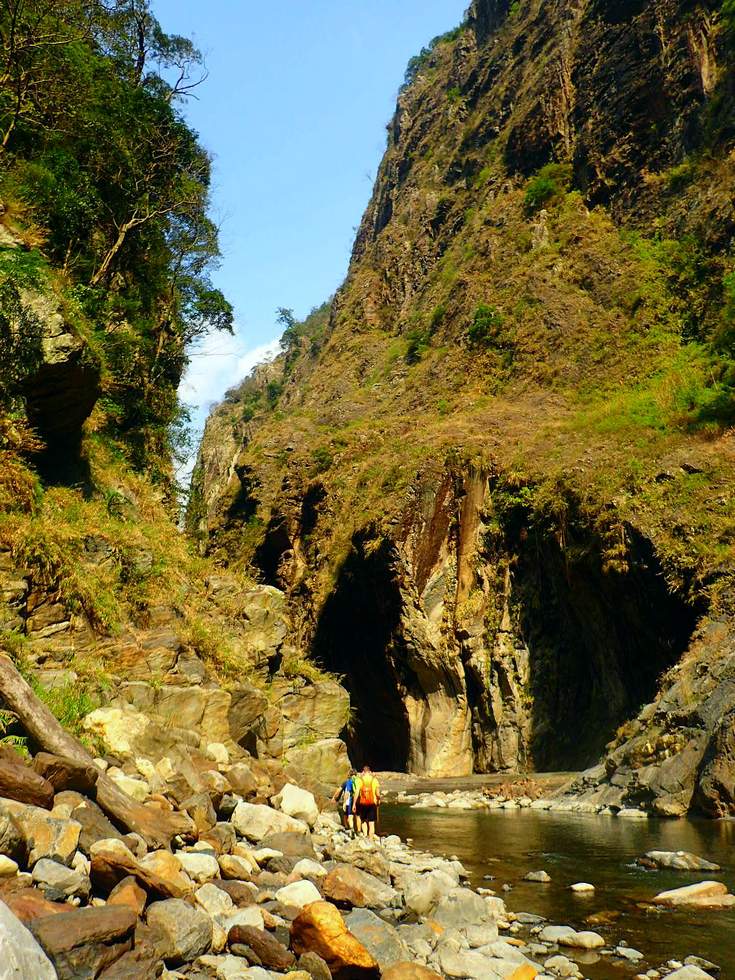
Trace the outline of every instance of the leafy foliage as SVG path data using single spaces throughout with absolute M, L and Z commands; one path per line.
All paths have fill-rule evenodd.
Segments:
M 527 213 L 532 214 L 547 204 L 556 202 L 563 196 L 571 181 L 571 169 L 568 164 L 550 163 L 541 168 L 537 174 L 529 181 L 526 190 L 524 202 Z
M 219 254 L 216 227 L 208 215 L 211 161 L 180 113 L 180 102 L 202 78 L 202 57 L 188 39 L 165 34 L 151 12 L 148 0 L 37 0 L 5 0 L 0 6 L 0 186 L 3 198 L 16 201 L 45 232 L 44 256 L 65 274 L 65 287 L 97 339 L 113 398 L 107 416 L 111 433 L 130 441 L 140 466 L 168 452 L 166 429 L 178 415 L 176 391 L 186 360 L 186 346 L 211 329 L 232 329 L 232 308 L 209 278 Z M 5 278 L 3 299 L 16 333 L 31 330 L 31 323 L 23 324 L 12 282 Z
M 416 80 L 422 69 L 426 66 L 435 50 L 439 45 L 457 40 L 461 35 L 464 29 L 463 25 L 443 34 L 439 35 L 432 39 L 428 45 L 422 48 L 418 55 L 413 56 L 409 61 L 404 77 L 404 89 L 411 85 Z

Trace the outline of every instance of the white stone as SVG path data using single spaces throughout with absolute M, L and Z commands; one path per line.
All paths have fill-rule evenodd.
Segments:
M 698 967 L 694 966 L 684 966 L 667 975 L 666 980 L 712 980 L 711 975 L 707 973 Z
M 247 926 L 260 929 L 265 929 L 263 916 L 261 910 L 255 906 L 247 906 L 226 915 L 218 917 L 218 922 L 227 933 L 234 925 Z
M 573 892 L 581 894 L 586 894 L 593 893 L 595 890 L 595 886 L 587 882 L 580 882 L 573 884 L 569 887 Z
M 234 904 L 229 894 L 211 883 L 203 884 L 196 892 L 195 897 L 197 902 L 210 916 L 214 917 L 219 915 L 228 914 L 234 909 Z
M 227 765 L 230 761 L 230 755 L 228 749 L 223 743 L 217 742 L 212 742 L 207 745 L 205 751 L 205 755 L 210 759 L 219 765 Z
M 577 949 L 592 950 L 604 947 L 605 943 L 603 937 L 596 933 L 591 931 L 586 931 L 574 932 L 560 936 L 558 940 L 559 945 Z
M 635 808 L 622 808 L 617 813 L 617 817 L 632 819 L 648 819 L 649 814 L 645 811 Z
M 577 965 L 570 960 L 565 956 L 558 954 L 547 959 L 544 964 L 544 970 L 558 977 L 567 978 L 576 976 L 579 973 Z
M 0 980 L 53 980 L 57 980 L 57 972 L 29 930 L 25 928 L 4 903 L 0 901 Z
M 118 769 L 113 767 L 108 772 L 110 779 L 124 792 L 140 803 L 147 801 L 150 794 L 150 788 L 147 781 L 126 775 L 125 773 Z
M 313 794 L 288 782 L 273 799 L 273 804 L 282 812 L 293 818 L 303 821 L 312 828 L 315 824 L 320 813 Z
M 302 834 L 308 833 L 308 828 L 305 823 L 277 810 L 265 805 L 241 802 L 236 807 L 231 817 L 231 822 L 240 835 L 254 841 L 260 841 L 273 833 L 290 832 Z
M 193 881 L 200 883 L 204 883 L 220 876 L 219 865 L 217 859 L 210 854 L 179 851 L 176 855 L 184 870 Z
M 325 877 L 328 873 L 326 869 L 322 865 L 315 861 L 307 858 L 298 861 L 294 866 L 293 871 L 303 877 L 315 877 L 320 878 Z
M 275 893 L 276 900 L 287 906 L 292 906 L 296 908 L 302 908 L 312 902 L 319 901 L 322 897 L 319 891 L 313 883 L 307 880 L 301 880 L 287 885 L 279 889 Z
M 545 926 L 540 933 L 538 938 L 543 942 L 552 943 L 558 943 L 562 937 L 574 934 L 575 930 L 571 927 L 567 926 L 552 926 Z

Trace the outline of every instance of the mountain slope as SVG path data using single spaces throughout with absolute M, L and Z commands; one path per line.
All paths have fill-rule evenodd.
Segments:
M 230 394 L 209 420 L 196 481 L 199 508 L 189 516 L 208 552 L 236 566 L 254 567 L 267 582 L 287 589 L 298 603 L 301 637 L 322 664 L 345 675 L 355 710 L 351 754 L 380 766 L 435 773 L 524 768 L 581 768 L 594 763 L 617 732 L 607 769 L 589 775 L 594 786 L 612 774 L 614 798 L 639 798 L 663 812 L 681 812 L 695 801 L 713 813 L 734 807 L 731 791 L 703 775 L 703 759 L 721 760 L 730 752 L 721 717 L 735 706 L 732 684 L 733 455 L 735 294 L 732 17 L 727 3 L 502 2 L 476 0 L 464 25 L 413 59 L 388 132 L 387 150 L 356 241 L 348 277 L 331 304 L 328 323 L 311 320 L 286 335 L 281 360 Z M 667 702 L 679 663 L 693 664 L 686 705 Z M 722 671 L 706 692 L 698 680 L 716 660 Z M 721 699 L 718 713 L 701 707 L 712 696 Z

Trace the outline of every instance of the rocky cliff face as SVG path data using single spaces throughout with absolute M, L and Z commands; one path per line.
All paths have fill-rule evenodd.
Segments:
M 733 506 L 732 382 L 733 84 L 730 26 L 719 3 L 505 2 L 476 0 L 462 29 L 437 40 L 412 63 L 389 130 L 386 154 L 356 241 L 348 278 L 332 303 L 328 329 L 316 338 L 290 337 L 276 366 L 278 404 L 268 403 L 265 379 L 252 378 L 210 417 L 198 467 L 196 524 L 205 550 L 288 591 L 295 602 L 298 636 L 321 664 L 344 675 L 353 702 L 351 756 L 381 767 L 437 774 L 490 770 L 585 768 L 608 752 L 604 768 L 591 772 L 586 790 L 676 813 L 694 804 L 722 813 L 735 807 L 728 781 L 731 647 Z

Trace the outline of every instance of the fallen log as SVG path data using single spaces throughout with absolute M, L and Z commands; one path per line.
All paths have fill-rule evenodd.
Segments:
M 33 770 L 50 782 L 56 792 L 70 790 L 86 795 L 92 794 L 99 778 L 100 770 L 93 764 L 83 764 L 76 760 L 46 752 L 40 752 L 33 758 Z
M 21 725 L 38 745 L 48 752 L 76 762 L 83 766 L 94 765 L 93 759 L 79 741 L 62 727 L 50 710 L 36 695 L 7 656 L 0 654 L 0 696 L 17 716 Z M 127 831 L 137 832 L 151 848 L 169 847 L 175 835 L 190 836 L 194 834 L 193 821 L 185 814 L 150 808 L 136 801 L 122 790 L 106 774 L 100 774 L 92 796 L 103 810 Z
M 22 764 L 19 759 L 17 763 L 5 758 L 0 758 L 0 796 L 9 799 L 25 804 L 29 804 L 49 810 L 53 807 L 54 789 L 53 785 L 34 770 Z

